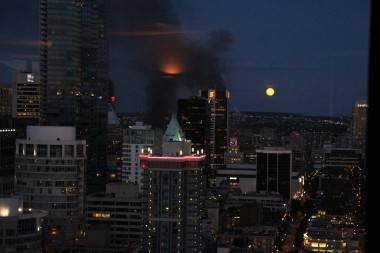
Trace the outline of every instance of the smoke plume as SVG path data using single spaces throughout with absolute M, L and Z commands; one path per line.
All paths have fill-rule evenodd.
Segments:
M 177 99 L 177 92 L 180 88 L 184 87 L 192 91 L 208 88 L 224 88 L 223 74 L 225 70 L 223 56 L 232 40 L 229 33 L 222 31 L 210 33 L 207 39 L 201 40 L 190 39 L 190 35 L 197 31 L 185 31 L 180 26 L 171 0 L 123 0 L 124 22 L 123 30 L 114 32 L 115 35 L 128 37 L 127 45 L 130 49 L 135 65 L 135 69 L 148 79 L 147 91 L 147 121 L 155 127 L 163 127 L 165 116 L 169 115 L 175 111 Z

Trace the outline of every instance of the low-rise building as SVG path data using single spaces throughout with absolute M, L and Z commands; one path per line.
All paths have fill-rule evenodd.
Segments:
M 109 230 L 110 234 L 109 243 L 110 247 L 115 248 L 135 249 L 139 246 L 142 233 L 142 200 L 139 196 L 138 191 L 138 185 L 134 184 L 129 184 L 119 182 L 121 183 L 110 183 L 106 185 L 106 192 L 100 193 L 95 193 L 87 196 L 86 203 L 86 219 L 88 227 L 88 230 L 98 230 L 99 226 L 103 226 L 103 230 L 105 229 Z
M 323 211 L 322 213 L 312 217 L 308 222 L 306 232 L 304 235 L 304 244 L 305 252 L 335 252 L 339 253 L 354 252 L 364 252 L 363 241 L 361 238 L 361 232 L 354 226 L 355 222 L 347 215 L 338 216 L 334 215 L 325 215 Z
M 238 252 L 251 253 L 255 252 L 272 253 L 277 231 L 276 227 L 258 226 L 256 227 L 251 227 L 243 229 L 239 229 L 231 230 L 221 234 L 219 234 L 217 239 L 218 243 L 218 247 L 217 252 L 222 252 L 231 253 Z
M 42 252 L 43 246 L 43 230 L 44 219 L 49 214 L 45 211 L 33 209 L 24 209 L 22 200 L 17 198 L 0 198 L 0 252 L 13 253 L 31 253 Z
M 269 211 L 273 211 L 275 212 L 284 210 L 286 206 L 285 202 L 283 198 L 280 194 L 276 193 L 253 193 L 249 194 L 230 194 L 228 197 L 224 207 L 228 208 L 232 206 L 237 206 L 246 204 L 254 202 L 261 203 L 263 206 L 263 208 L 268 210 Z
M 216 186 L 219 186 L 223 184 L 227 185 L 232 188 L 239 188 L 243 194 L 247 193 L 256 192 L 256 177 L 257 173 L 256 168 L 256 164 L 240 163 L 232 163 L 230 164 L 226 164 L 225 168 L 219 168 L 216 172 Z

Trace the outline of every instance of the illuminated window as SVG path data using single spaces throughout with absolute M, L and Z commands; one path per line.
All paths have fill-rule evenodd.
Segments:
M 311 245 L 311 247 L 316 248 L 318 248 L 318 243 L 316 242 L 312 242 Z
M 98 218 L 110 218 L 110 213 L 93 213 L 93 217 Z
M 209 90 L 209 91 L 208 95 L 209 99 L 215 98 L 215 90 Z
M 9 208 L 4 207 L 0 207 L 0 217 L 5 217 L 9 216 L 10 210 L 9 212 Z

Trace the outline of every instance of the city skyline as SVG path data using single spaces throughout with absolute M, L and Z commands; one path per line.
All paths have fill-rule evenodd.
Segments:
M 324 1 L 318 4 L 296 2 L 292 3 L 276 3 L 269 1 L 263 3 L 243 1 L 238 6 L 223 2 L 216 7 L 213 3 L 180 0 L 175 2 L 175 11 L 185 35 L 193 38 L 202 37 L 212 31 L 225 30 L 231 33 L 233 40 L 227 56 L 226 86 L 231 92 L 231 110 L 238 109 L 242 111 L 256 111 L 289 112 L 317 115 L 335 116 L 351 114 L 352 106 L 356 100 L 366 99 L 367 82 L 369 15 L 369 2 L 339 1 L 330 2 Z M 2 31 L 0 53 L 0 82 L 11 82 L 7 79 L 13 59 L 39 60 L 38 1 L 27 1 L 18 0 L 4 3 L 0 19 Z M 117 98 L 117 110 L 123 112 L 132 112 L 144 110 L 145 91 L 144 82 L 127 67 L 132 63 L 124 44 L 128 37 L 119 32 L 122 24 L 123 1 L 111 0 L 109 7 L 111 17 L 109 30 L 110 38 L 110 74 L 115 83 L 115 94 L 119 94 Z M 276 88 L 276 95 L 272 97 L 265 96 L 265 89 L 269 84 Z M 181 90 L 180 95 L 185 98 L 190 92 Z M 13 20 L 18 11 L 23 13 L 19 19 Z
M 368 199 L 367 181 L 371 170 L 367 145 L 371 139 L 368 117 L 367 86 L 368 63 L 369 1 L 359 3 L 352 0 L 289 1 L 217 0 L 4 0 L 0 14 L 0 164 L 0 252 L 42 253 L 111 253 L 132 252 L 225 253 L 364 252 L 368 251 L 367 207 Z

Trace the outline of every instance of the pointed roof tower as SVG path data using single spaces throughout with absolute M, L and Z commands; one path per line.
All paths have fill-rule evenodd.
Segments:
M 181 126 L 173 113 L 171 120 L 168 125 L 166 130 L 163 136 L 163 141 L 166 142 L 178 141 L 178 142 L 186 140 L 185 139 Z

